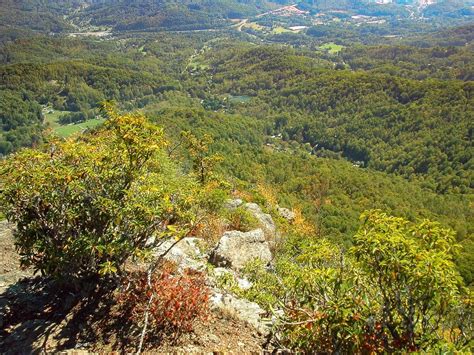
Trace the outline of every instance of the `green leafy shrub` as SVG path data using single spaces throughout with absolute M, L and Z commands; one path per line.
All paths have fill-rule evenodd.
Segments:
M 367 277 L 365 287 L 374 291 L 374 311 L 371 315 L 380 323 L 380 328 L 372 330 L 383 339 L 385 350 L 405 350 L 412 351 L 429 348 L 443 339 L 441 334 L 442 324 L 456 305 L 460 302 L 460 287 L 462 282 L 452 258 L 459 247 L 455 242 L 455 235 L 453 231 L 443 228 L 436 222 L 424 221 L 419 224 L 412 224 L 401 218 L 391 217 L 379 211 L 370 211 L 362 215 L 363 225 L 355 236 L 353 253 Z
M 282 260 L 279 260 L 277 264 L 275 265 L 278 270 L 274 273 L 267 272 L 265 263 L 259 259 L 255 259 L 246 265 L 243 272 L 248 279 L 252 281 L 252 287 L 242 292 L 242 295 L 246 298 L 258 303 L 266 309 L 270 310 L 276 306 L 279 301 L 279 297 L 284 297 L 285 289 L 277 276 L 284 275 L 279 269 L 286 263 Z
M 367 300 L 352 261 L 348 259 L 340 248 L 325 240 L 319 240 L 305 245 L 297 255 L 282 262 L 278 269 L 282 275 L 283 285 L 279 286 L 283 291 L 283 295 L 279 299 L 285 300 L 280 306 L 284 312 L 277 324 L 277 329 L 281 336 L 281 340 L 289 347 L 311 353 L 353 353 L 362 349 L 361 336 L 368 307 Z
M 233 273 L 229 272 L 224 272 L 216 277 L 216 281 L 217 287 L 233 293 L 239 295 L 241 294 L 241 291 L 239 287 L 238 282 L 235 277 Z
M 120 272 L 124 261 L 131 256 L 142 254 L 151 236 L 165 236 L 171 233 L 170 225 L 184 224 L 192 218 L 193 211 L 192 198 L 194 182 L 182 174 L 174 163 L 169 160 L 162 149 L 166 143 L 162 129 L 148 122 L 144 116 L 137 114 L 118 115 L 111 108 L 107 107 L 109 118 L 104 129 L 99 130 L 92 134 L 64 141 L 53 141 L 41 150 L 26 149 L 0 163 L 1 185 L 1 209 L 8 219 L 16 224 L 15 240 L 23 266 L 31 266 L 45 274 L 68 281 L 86 277 L 102 276 Z
M 225 217 L 229 222 L 229 229 L 233 230 L 237 230 L 245 232 L 253 229 L 258 226 L 258 220 L 253 216 L 251 212 L 241 207 L 240 207 L 226 211 Z
M 354 247 L 348 252 L 326 240 L 291 234 L 282 249 L 280 255 L 270 270 L 257 263 L 249 264 L 245 271 L 253 286 L 243 294 L 270 310 L 279 309 L 275 331 L 282 346 L 310 353 L 333 353 L 419 351 L 444 351 L 465 350 L 472 346 L 472 294 L 463 289 L 461 279 L 452 260 L 458 248 L 454 241 L 454 233 L 433 222 L 425 221 L 418 224 L 411 223 L 401 218 L 391 217 L 379 211 L 370 211 L 362 215 L 363 224 L 355 237 Z
M 210 150 L 210 147 L 213 142 L 213 138 L 209 134 L 205 134 L 201 139 L 197 137 L 188 131 L 183 131 L 181 135 L 186 146 L 192 163 L 193 171 L 199 181 L 203 184 L 213 179 L 215 175 L 214 171 L 217 164 L 224 159 L 220 155 L 212 154 Z
M 204 186 L 202 190 L 202 198 L 200 199 L 202 207 L 211 213 L 220 213 L 223 207 L 224 203 L 229 197 L 228 192 L 216 182 L 217 183 L 209 183 Z

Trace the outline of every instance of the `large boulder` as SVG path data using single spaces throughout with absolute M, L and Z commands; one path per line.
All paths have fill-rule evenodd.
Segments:
M 246 203 L 242 206 L 246 209 L 256 218 L 260 226 L 264 232 L 267 237 L 275 237 L 276 231 L 276 226 L 271 216 L 263 212 L 258 204 L 254 203 Z
M 264 233 L 261 228 L 247 232 L 233 231 L 228 231 L 223 235 L 215 248 L 211 253 L 209 261 L 213 264 L 220 267 L 228 267 L 238 271 L 242 269 L 248 262 L 256 258 L 259 258 L 265 262 L 271 262 L 272 256 L 268 242 L 266 241 Z

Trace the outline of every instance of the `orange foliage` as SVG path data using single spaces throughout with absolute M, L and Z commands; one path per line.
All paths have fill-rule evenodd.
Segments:
M 168 337 L 175 340 L 182 334 L 193 330 L 193 325 L 196 320 L 207 320 L 209 313 L 208 303 L 210 291 L 205 284 L 204 274 L 187 268 L 182 275 L 176 274 L 176 266 L 171 263 L 165 263 L 159 272 L 153 274 L 149 284 L 146 272 L 133 272 L 124 285 L 126 289 L 117 297 L 122 310 L 134 323 L 138 324 L 143 321 L 145 314 L 148 310 L 150 316 L 149 320 L 150 328 L 154 330 L 153 335 L 160 337 Z

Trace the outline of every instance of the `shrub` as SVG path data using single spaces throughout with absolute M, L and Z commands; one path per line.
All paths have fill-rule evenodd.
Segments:
M 225 215 L 229 223 L 229 230 L 237 230 L 245 232 L 253 229 L 258 226 L 258 220 L 253 216 L 251 212 L 242 207 L 237 208 L 226 211 Z
M 267 270 L 258 264 L 248 265 L 246 273 L 253 286 L 244 294 L 270 310 L 279 309 L 275 331 L 282 346 L 310 353 L 335 353 L 427 351 L 440 352 L 469 349 L 472 344 L 473 297 L 462 286 L 462 282 L 452 259 L 458 247 L 454 242 L 454 232 L 441 228 L 439 224 L 427 221 L 415 224 L 401 218 L 391 217 L 379 211 L 372 211 L 362 214 L 363 223 L 354 239 L 354 248 L 348 253 L 326 240 L 297 234 L 289 236 L 271 270 Z
M 158 338 L 168 337 L 175 341 L 181 334 L 193 331 L 193 324 L 198 320 L 206 320 L 209 314 L 208 302 L 210 293 L 208 288 L 205 284 L 205 277 L 202 273 L 187 269 L 180 275 L 176 274 L 175 265 L 166 262 L 163 267 L 148 279 L 148 274 L 144 272 L 137 272 L 131 275 L 124 284 L 124 291 L 119 294 L 119 302 L 125 313 L 136 325 L 141 326 L 145 317 L 145 313 L 149 311 L 149 327 Z
M 373 304 L 376 310 L 373 315 L 380 325 L 376 332 L 383 336 L 385 350 L 406 350 L 411 351 L 425 349 L 442 340 L 441 328 L 450 313 L 460 301 L 459 297 L 462 281 L 453 261 L 453 256 L 459 247 L 455 242 L 455 235 L 452 230 L 444 229 L 436 222 L 424 221 L 419 224 L 412 224 L 402 218 L 388 216 L 380 211 L 370 211 L 362 214 L 363 225 L 355 236 L 353 252 L 367 278 L 366 287 L 374 290 Z
M 277 326 L 282 341 L 288 347 L 310 353 L 353 353 L 361 350 L 361 337 L 369 306 L 366 301 L 353 264 L 350 259 L 346 258 L 342 250 L 337 246 L 325 240 L 311 242 L 304 245 L 299 253 L 292 257 L 280 261 L 277 269 L 283 280 L 283 285 L 274 285 L 278 292 L 284 294 L 279 298 L 284 300 L 283 307 L 284 313 L 279 319 Z
M 193 171 L 196 175 L 197 179 L 203 184 L 212 180 L 215 176 L 215 168 L 218 163 L 224 159 L 221 156 L 211 153 L 210 148 L 213 142 L 213 138 L 209 134 L 205 134 L 201 139 L 197 137 L 188 131 L 183 131 L 181 134 L 193 165 Z
M 225 202 L 229 197 L 228 190 L 221 181 L 212 181 L 202 186 L 200 200 L 201 206 L 210 213 L 220 214 L 222 210 Z
M 202 222 L 197 225 L 195 229 L 190 234 L 201 239 L 207 247 L 213 247 L 218 241 L 226 230 L 226 226 L 225 222 L 219 215 L 215 214 L 207 214 L 202 218 Z
M 177 166 L 169 160 L 162 149 L 166 144 L 162 129 L 148 122 L 144 116 L 137 114 L 118 115 L 108 106 L 109 118 L 105 127 L 91 134 L 63 141 L 53 141 L 41 150 L 26 149 L 0 163 L 1 188 L 0 201 L 1 210 L 11 222 L 16 223 L 15 241 L 23 266 L 31 266 L 45 274 L 68 281 L 74 281 L 82 278 L 108 275 L 119 272 L 125 260 L 131 256 L 143 254 L 147 242 L 151 236 L 165 236 L 171 233 L 169 226 L 188 222 L 193 214 L 192 196 L 195 183 L 180 172 Z

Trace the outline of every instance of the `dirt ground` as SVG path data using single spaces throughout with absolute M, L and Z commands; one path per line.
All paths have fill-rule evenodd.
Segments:
M 14 248 L 10 225 L 5 222 L 0 223 L 0 354 L 59 352 L 76 353 L 99 352 L 135 352 L 138 345 L 139 330 L 127 321 L 117 315 L 112 295 L 97 289 L 70 290 L 58 289 L 51 281 L 38 277 L 34 277 L 31 270 L 21 270 L 18 256 Z M 245 323 L 222 313 L 213 312 L 207 322 L 196 324 L 193 332 L 183 335 L 175 344 L 165 340 L 156 341 L 151 337 L 145 344 L 145 351 L 152 353 L 262 353 L 266 339 L 253 328 Z
M 0 221 L 0 295 L 7 288 L 21 279 L 27 277 L 31 277 L 32 273 L 30 270 L 21 270 L 19 267 L 19 256 L 15 251 L 11 231 L 12 233 L 12 226 L 5 221 Z

